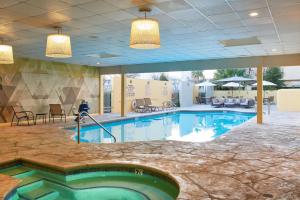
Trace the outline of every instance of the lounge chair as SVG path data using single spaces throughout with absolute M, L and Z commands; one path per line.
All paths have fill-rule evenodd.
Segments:
M 227 107 L 232 107 L 236 106 L 236 104 L 235 99 L 231 98 L 226 98 L 224 102 L 224 106 Z
M 150 98 L 144 98 L 145 106 L 146 107 L 150 109 L 152 111 L 158 111 L 163 108 L 161 107 L 152 105 L 152 102 Z
M 214 98 L 213 98 L 211 103 L 211 107 L 212 106 L 217 108 L 225 106 L 224 105 L 224 99 L 220 98 L 222 99 Z
M 173 102 L 169 101 L 164 101 L 163 103 L 163 107 L 162 105 L 163 110 L 172 110 L 176 108 L 176 106 Z
M 34 123 L 34 116 L 33 112 L 29 111 L 25 111 L 22 106 L 11 106 L 11 107 L 13 111 L 13 115 L 11 123 L 11 127 L 13 125 L 14 119 L 15 117 L 17 120 L 17 125 L 19 125 L 19 121 L 22 120 L 27 120 L 28 127 L 30 125 L 29 121 L 32 120 L 33 125 Z
M 255 104 L 255 100 L 253 99 L 241 99 L 240 104 L 240 106 L 246 108 L 250 108 L 254 106 Z
M 61 104 L 49 104 L 50 108 L 49 113 L 49 123 L 51 118 L 52 118 L 54 124 L 54 119 L 56 118 L 60 118 L 62 121 L 63 116 L 65 120 L 66 123 L 66 116 L 65 109 L 64 111 L 61 107 Z
M 146 107 L 145 104 L 145 100 L 143 99 L 135 99 L 134 106 L 134 108 L 135 112 L 139 112 L 143 113 L 149 111 L 150 111 L 152 110 L 148 108 L 150 107 Z

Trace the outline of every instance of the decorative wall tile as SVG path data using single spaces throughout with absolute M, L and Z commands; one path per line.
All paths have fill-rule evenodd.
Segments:
M 28 59 L 16 59 L 14 65 L 0 65 L 0 122 L 10 122 L 12 115 L 11 110 L 8 108 L 12 105 L 20 104 L 25 110 L 29 110 L 35 113 L 42 112 L 48 112 L 50 103 L 61 103 L 68 115 L 72 115 L 72 109 L 75 105 L 78 108 L 79 103 L 83 98 L 89 102 L 91 108 L 91 112 L 96 113 L 99 111 L 99 68 L 61 63 L 59 63 Z

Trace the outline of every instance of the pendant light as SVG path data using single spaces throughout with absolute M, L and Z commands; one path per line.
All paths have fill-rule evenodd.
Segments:
M 151 8 L 143 8 L 138 11 L 143 12 L 144 12 L 144 18 L 139 18 L 132 21 L 131 29 L 130 42 L 130 46 L 131 48 L 142 49 L 152 49 L 159 48 L 160 46 L 160 39 L 159 24 L 157 20 L 149 18 L 146 17 L 147 12 L 151 12 Z
M 57 27 L 55 28 L 59 31 L 58 32 L 57 34 L 52 34 L 48 35 L 47 39 L 46 54 L 47 57 L 60 58 L 65 58 L 72 57 L 72 54 L 70 37 L 71 36 L 62 34 L 62 29 L 61 27 Z
M 4 40 L 0 40 L 2 41 L 0 45 L 0 64 L 13 64 L 14 62 L 13 53 L 13 49 L 11 45 L 5 45 L 3 41 Z

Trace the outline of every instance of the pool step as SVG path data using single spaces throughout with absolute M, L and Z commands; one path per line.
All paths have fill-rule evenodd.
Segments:
M 41 177 L 29 176 L 21 179 L 23 181 L 19 184 L 19 188 L 20 187 L 24 186 L 29 185 L 42 180 L 42 179 Z
M 59 192 L 56 191 L 50 188 L 49 188 L 42 186 L 33 190 L 27 191 L 23 193 L 22 192 L 20 193 L 19 194 L 20 197 L 27 200 L 52 200 L 56 199 L 59 195 Z
M 31 169 L 23 166 L 19 166 L 15 167 L 2 170 L 1 173 L 9 176 L 14 176 L 30 172 L 32 171 Z

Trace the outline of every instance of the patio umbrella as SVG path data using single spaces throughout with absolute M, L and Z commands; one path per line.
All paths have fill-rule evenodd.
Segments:
M 207 94 L 207 87 L 213 87 L 217 85 L 215 84 L 214 84 L 208 81 L 207 81 L 200 83 L 195 85 L 195 86 L 204 87 L 205 97 Z
M 200 83 L 195 85 L 195 86 L 206 87 L 212 87 L 217 85 L 215 84 L 214 84 L 208 81 L 207 81 Z
M 263 81 L 263 86 L 278 86 L 276 84 L 268 81 Z M 257 87 L 257 83 L 255 83 L 251 85 L 254 87 Z M 266 97 L 266 93 L 265 95 L 266 91 L 264 89 L 264 97 Z
M 227 83 L 221 86 L 223 87 L 227 87 L 232 89 L 232 97 L 233 95 L 233 90 L 234 88 L 238 88 L 243 87 L 238 83 L 234 82 L 231 82 Z
M 220 82 L 241 82 L 254 81 L 254 79 L 248 78 L 237 76 L 235 74 L 235 76 L 223 79 L 217 80 L 215 81 Z
M 268 81 L 263 81 L 263 86 L 278 86 L 276 84 Z M 257 83 L 253 83 L 255 84 L 252 84 L 252 86 L 257 87 Z

